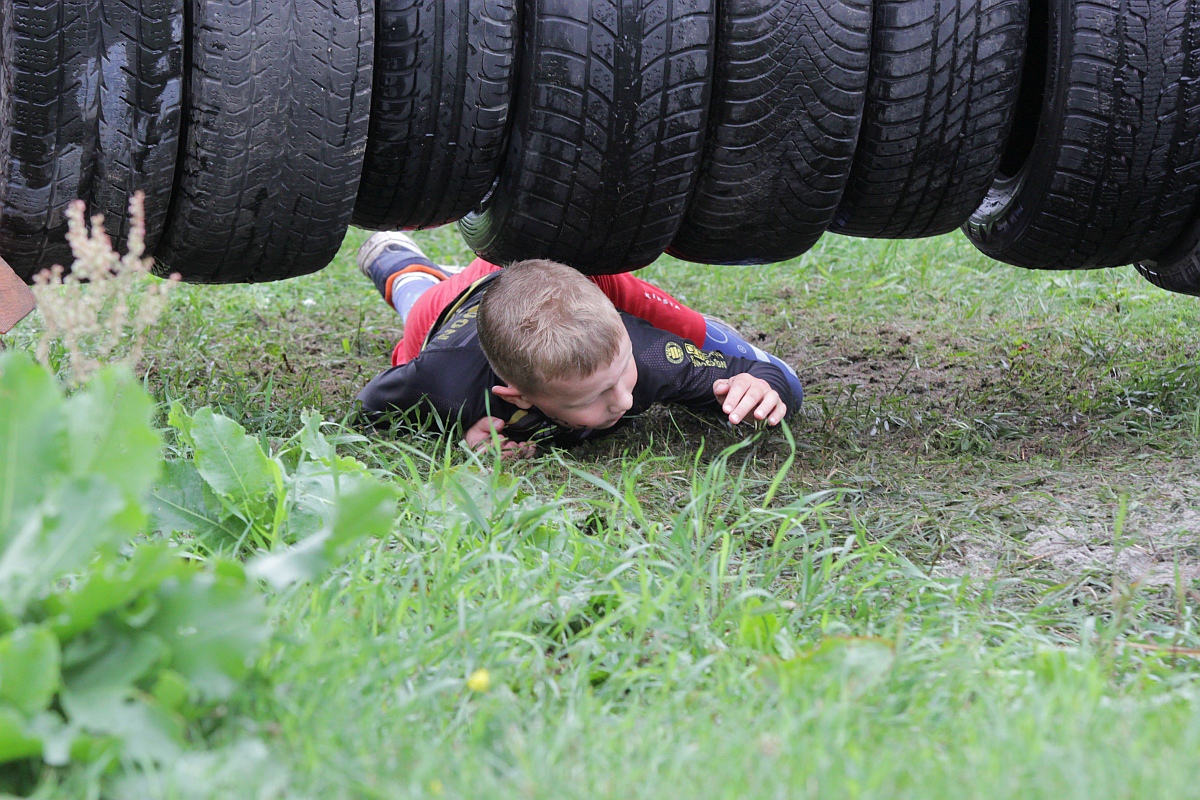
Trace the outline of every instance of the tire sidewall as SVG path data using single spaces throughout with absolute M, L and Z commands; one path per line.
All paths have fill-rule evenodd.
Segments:
M 1037 201 L 1049 191 L 1062 143 L 1062 132 L 1067 99 L 1070 49 L 1063 46 L 1069 33 L 1067 29 L 1072 15 L 1064 12 L 1064 5 L 1073 10 L 1072 2 L 1050 2 L 1047 47 L 1046 88 L 1033 147 L 1017 174 L 1011 177 L 998 176 L 977 210 L 971 216 L 964 227 L 979 249 L 988 255 L 1002 261 L 1010 244 L 1021 239 L 1038 213 Z

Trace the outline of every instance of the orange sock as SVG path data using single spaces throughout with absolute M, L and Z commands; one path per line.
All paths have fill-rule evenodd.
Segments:
M 385 290 L 385 300 L 389 305 L 393 305 L 392 292 L 392 287 L 394 282 L 399 276 L 416 273 L 423 273 L 431 276 L 435 278 L 440 282 L 447 278 L 446 274 L 441 271 L 423 264 L 415 263 L 396 271 L 386 279 Z

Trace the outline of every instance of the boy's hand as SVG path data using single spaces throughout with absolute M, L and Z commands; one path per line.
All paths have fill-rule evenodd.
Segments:
M 532 457 L 536 451 L 536 445 L 532 442 L 513 442 L 499 434 L 505 424 L 502 419 L 494 417 L 483 417 L 467 429 L 464 435 L 465 442 L 469 448 L 477 452 L 483 450 L 491 443 L 493 434 L 497 437 L 503 458 L 519 458 Z
M 730 379 L 721 379 L 714 382 L 713 389 L 716 398 L 722 402 L 722 409 L 728 416 L 729 422 L 735 425 L 752 415 L 756 421 L 766 420 L 768 425 L 773 426 L 778 425 L 787 412 L 787 408 L 776 391 L 764 380 L 743 372 Z

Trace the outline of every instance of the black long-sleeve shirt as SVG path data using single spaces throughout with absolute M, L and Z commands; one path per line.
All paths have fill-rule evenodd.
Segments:
M 433 330 L 418 358 L 379 374 L 357 395 L 367 420 L 377 421 L 389 414 L 414 412 L 418 419 L 434 413 L 447 426 L 457 423 L 468 426 L 488 415 L 506 420 L 502 435 L 513 441 L 550 440 L 561 447 L 577 443 L 597 433 L 595 429 L 572 429 L 557 425 L 537 409 L 523 410 L 491 392 L 491 387 L 505 383 L 491 368 L 479 343 L 476 319 L 481 292 L 450 314 Z M 791 412 L 799 406 L 781 370 L 773 364 L 702 350 L 690 342 L 631 315 L 620 313 L 630 338 L 638 375 L 632 406 L 623 419 L 645 412 L 654 402 L 672 403 L 699 409 L 720 411 L 713 389 L 714 382 L 746 372 L 771 384 Z

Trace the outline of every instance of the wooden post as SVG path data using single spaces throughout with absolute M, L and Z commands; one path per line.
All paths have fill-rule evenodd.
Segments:
M 0 256 L 0 334 L 7 333 L 22 319 L 34 309 L 35 303 L 31 289 L 24 281 L 20 279 L 4 259 Z

